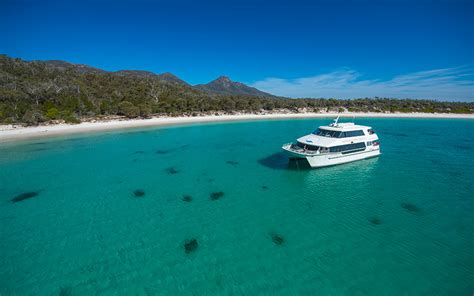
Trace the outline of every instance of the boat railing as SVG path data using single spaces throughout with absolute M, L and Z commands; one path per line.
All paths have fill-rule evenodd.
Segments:
M 329 149 L 325 150 L 313 150 L 305 149 L 301 147 L 294 143 L 288 143 L 283 145 L 283 148 L 286 150 L 299 153 L 311 155 L 325 154 L 329 154 Z

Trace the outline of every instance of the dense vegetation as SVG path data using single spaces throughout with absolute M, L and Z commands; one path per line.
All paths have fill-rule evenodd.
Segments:
M 156 75 L 152 73 L 140 71 L 130 71 L 108 72 L 82 65 L 76 65 L 58 61 L 28 62 L 0 55 L 0 123 L 19 123 L 34 124 L 50 120 L 63 120 L 74 123 L 85 117 L 95 117 L 111 115 L 123 115 L 129 117 L 147 117 L 153 114 L 165 114 L 175 116 L 184 114 L 194 116 L 204 113 L 223 112 L 229 113 L 237 111 L 251 112 L 270 111 L 276 109 L 293 112 L 310 111 L 325 111 L 398 112 L 433 112 L 474 113 L 474 103 L 444 102 L 421 100 L 373 98 L 347 100 L 325 99 L 295 99 L 238 95 L 217 95 L 196 88 L 187 84 L 171 74 Z

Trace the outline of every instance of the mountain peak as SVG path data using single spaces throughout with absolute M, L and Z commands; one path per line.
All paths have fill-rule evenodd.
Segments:
M 166 72 L 164 73 L 156 75 L 162 80 L 171 83 L 181 84 L 189 86 L 189 84 L 175 75 L 169 72 Z
M 213 81 L 220 82 L 228 82 L 226 83 L 232 82 L 228 76 L 219 76 L 218 78 Z
M 195 89 L 196 88 L 211 94 L 226 95 L 238 95 L 257 96 L 266 97 L 273 96 L 269 94 L 252 87 L 250 87 L 240 82 L 235 82 L 231 80 L 228 76 L 221 76 L 216 79 L 206 84 L 195 85 Z
M 222 87 L 227 88 L 232 87 L 233 84 L 239 84 L 238 82 L 234 82 L 227 76 L 219 76 L 219 77 L 212 81 L 207 84 L 208 85 L 213 85 L 217 87 Z

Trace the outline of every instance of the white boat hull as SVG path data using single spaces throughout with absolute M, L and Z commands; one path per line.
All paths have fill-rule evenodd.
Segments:
M 365 150 L 351 153 L 327 153 L 317 154 L 313 153 L 309 154 L 290 150 L 290 146 L 287 145 L 282 148 L 286 151 L 290 158 L 306 159 L 312 168 L 317 168 L 336 165 L 374 157 L 381 155 L 379 147 L 367 147 Z
M 330 153 L 323 155 L 307 156 L 305 157 L 312 168 L 316 168 L 336 165 L 365 159 L 378 156 L 380 155 L 380 150 L 366 150 L 349 154 L 335 153 Z

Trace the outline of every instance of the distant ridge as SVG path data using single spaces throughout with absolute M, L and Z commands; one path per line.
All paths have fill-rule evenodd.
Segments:
M 168 72 L 161 74 L 157 74 L 149 71 L 137 70 L 119 70 L 121 71 L 111 72 L 116 75 L 125 76 L 143 78 L 155 78 L 166 82 L 180 84 L 188 86 L 190 86 L 188 83 L 174 75 L 174 74 Z
M 72 70 L 77 72 L 81 74 L 90 73 L 106 73 L 106 71 L 101 69 L 95 68 L 87 65 L 81 64 L 76 64 L 64 61 L 58 60 L 47 60 L 45 61 L 35 60 L 28 63 L 37 64 L 43 64 L 47 67 L 49 68 L 53 68 L 61 71 Z M 29 62 L 24 61 L 27 63 Z
M 37 60 L 29 62 L 25 61 L 27 63 L 34 63 L 42 64 L 49 68 L 62 71 L 71 70 L 81 74 L 93 73 L 96 74 L 108 74 L 126 77 L 129 77 L 155 79 L 168 83 L 186 86 L 206 93 L 212 95 L 238 95 L 262 97 L 275 97 L 275 96 L 244 84 L 244 83 L 233 81 L 228 76 L 221 76 L 214 80 L 206 84 L 200 84 L 193 86 L 173 74 L 169 72 L 158 74 L 149 71 L 141 70 L 121 70 L 111 72 L 81 64 L 76 64 L 59 60 L 50 60 L 42 61 Z
M 133 77 L 148 78 L 155 77 L 158 75 L 154 73 L 149 71 L 139 70 L 119 70 L 111 73 L 122 76 L 129 76 Z
M 242 95 L 253 96 L 268 97 L 272 97 L 272 95 L 268 93 L 264 92 L 252 87 L 250 87 L 242 83 L 232 81 L 229 77 L 225 76 L 221 76 L 216 79 L 206 84 L 199 84 L 194 86 L 195 88 L 206 92 L 211 94 L 226 95 Z

